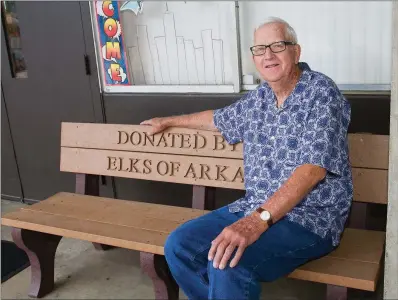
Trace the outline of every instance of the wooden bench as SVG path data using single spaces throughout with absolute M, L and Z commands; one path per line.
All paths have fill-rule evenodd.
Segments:
M 142 269 L 152 278 L 157 299 L 178 299 L 178 287 L 170 275 L 163 253 L 163 245 L 169 233 L 185 221 L 202 215 L 215 207 L 215 188 L 244 189 L 243 179 L 242 144 L 228 145 L 220 134 L 213 132 L 174 128 L 153 136 L 146 134 L 148 127 L 131 125 L 63 123 L 62 128 L 60 171 L 76 173 L 76 193 L 61 192 L 43 201 L 3 216 L 1 224 L 13 227 L 13 238 L 16 244 L 28 253 L 31 264 L 31 283 L 29 297 L 42 297 L 54 288 L 54 258 L 57 246 L 63 236 L 92 242 L 99 250 L 107 245 L 140 251 Z M 366 212 L 368 203 L 387 204 L 388 136 L 364 134 L 349 134 L 350 158 L 353 167 L 354 187 L 354 202 L 350 220 L 350 227 L 345 230 L 340 246 L 329 255 L 301 266 L 287 277 L 327 284 L 326 299 L 347 299 L 347 288 L 369 291 L 375 291 L 382 268 L 385 238 L 385 232 L 366 229 Z M 105 198 L 99 196 L 99 175 L 151 180 L 193 185 L 192 208 Z

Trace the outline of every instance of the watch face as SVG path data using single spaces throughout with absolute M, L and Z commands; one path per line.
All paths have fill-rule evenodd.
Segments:
M 261 211 L 260 217 L 262 220 L 267 221 L 271 218 L 269 217 L 271 217 L 269 212 L 267 211 L 263 211 L 262 213 Z

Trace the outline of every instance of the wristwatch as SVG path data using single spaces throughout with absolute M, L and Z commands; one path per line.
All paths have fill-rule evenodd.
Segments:
M 273 224 L 273 222 L 271 214 L 268 210 L 266 210 L 260 206 L 256 210 L 260 215 L 260 219 L 266 222 L 269 227 L 271 227 Z

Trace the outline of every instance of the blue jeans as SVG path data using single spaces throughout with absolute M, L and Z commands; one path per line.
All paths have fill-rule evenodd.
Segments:
M 223 229 L 243 217 L 243 212 L 235 213 L 229 213 L 227 205 L 198 218 L 189 221 L 183 224 L 170 234 L 165 245 L 165 257 L 169 265 L 172 274 L 179 286 L 189 299 L 259 299 L 261 291 L 261 281 L 271 281 L 288 274 L 301 265 L 312 259 L 318 258 L 327 254 L 334 249 L 330 239 L 324 239 L 297 224 L 284 219 L 277 222 L 259 237 L 256 242 L 246 248 L 237 266 L 231 269 L 228 265 L 223 270 L 215 269 L 207 259 L 212 240 L 216 238 Z

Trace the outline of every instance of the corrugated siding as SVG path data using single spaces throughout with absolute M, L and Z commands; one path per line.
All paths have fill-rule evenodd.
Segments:
M 253 30 L 269 16 L 274 16 L 282 18 L 289 22 L 296 31 L 302 50 L 301 60 L 308 62 L 311 68 L 325 73 L 339 84 L 391 84 L 391 48 L 392 26 L 392 1 L 309 1 L 305 2 L 297 1 L 261 1 L 246 2 L 240 1 L 240 26 L 242 41 L 242 68 L 243 74 L 255 73 L 249 48 L 253 42 Z

